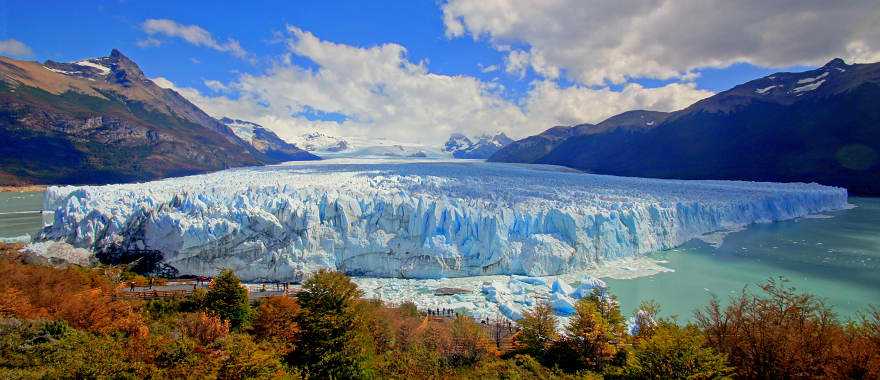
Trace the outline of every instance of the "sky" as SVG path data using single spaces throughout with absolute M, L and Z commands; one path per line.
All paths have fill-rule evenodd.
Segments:
M 174 89 L 214 117 L 226 116 L 261 123 L 288 139 L 313 131 L 344 137 L 383 137 L 399 141 L 439 144 L 452 133 L 478 134 L 502 132 L 519 139 L 557 125 L 595 123 L 621 112 L 636 109 L 673 111 L 746 81 L 781 71 L 804 71 L 841 56 L 849 63 L 880 61 L 880 9 L 875 0 L 835 2 L 803 0 L 756 1 L 696 0 L 600 0 L 294 1 L 209 2 L 205 1 L 0 1 L 0 54 L 21 59 L 68 61 L 105 56 L 115 47 L 131 58 L 160 86 Z

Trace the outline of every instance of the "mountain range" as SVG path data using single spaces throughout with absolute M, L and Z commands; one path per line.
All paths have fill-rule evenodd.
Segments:
M 173 90 L 161 88 L 148 78 L 133 61 L 114 49 L 109 56 L 68 63 L 49 61 L 43 63 L 0 57 L 0 139 L 5 142 L 0 148 L 0 184 L 96 184 L 140 181 L 220 170 L 225 168 L 273 163 L 296 157 L 311 159 L 318 158 L 293 147 L 287 146 L 282 156 L 274 149 L 262 150 L 239 137 L 227 126 L 211 117 Z
M 675 112 L 630 111 L 610 118 L 596 125 L 584 124 L 568 127 L 554 127 L 540 134 L 514 142 L 491 156 L 489 161 L 553 164 L 566 166 L 593 173 L 625 176 L 684 179 L 727 179 L 784 182 L 812 182 L 845 187 L 853 194 L 880 195 L 880 63 L 847 65 L 842 59 L 834 59 L 818 69 L 796 73 L 777 73 L 739 85 Z
M 488 158 L 504 147 L 514 141 L 503 133 L 498 133 L 494 135 L 485 134 L 477 137 L 475 141 L 460 133 L 453 133 L 442 148 L 442 151 L 447 152 L 452 154 L 454 158 L 467 159 L 484 159 Z
M 253 122 L 225 117 L 217 120 L 221 123 L 231 128 L 236 135 L 272 160 L 281 161 L 290 161 L 317 160 L 321 158 L 302 149 L 282 139 L 271 130 Z

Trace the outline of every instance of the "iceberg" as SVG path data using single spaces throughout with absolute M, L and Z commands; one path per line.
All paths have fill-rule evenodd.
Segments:
M 576 272 L 618 259 L 639 257 L 655 251 L 672 248 L 704 234 L 754 223 L 789 219 L 847 207 L 847 190 L 815 184 L 644 179 L 585 174 L 554 166 L 441 160 L 341 158 L 314 162 L 294 162 L 271 166 L 231 169 L 208 174 L 134 184 L 50 187 L 45 194 L 44 209 L 54 211 L 54 219 L 39 233 L 38 241 L 60 241 L 95 252 L 132 249 L 159 250 L 166 264 L 187 275 L 213 275 L 223 268 L 231 268 L 246 281 L 296 281 L 316 269 L 329 268 L 360 276 L 429 279 L 490 275 L 518 275 L 523 282 L 537 284 L 537 277 Z

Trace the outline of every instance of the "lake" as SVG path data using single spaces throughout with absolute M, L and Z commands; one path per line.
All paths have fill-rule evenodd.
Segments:
M 742 290 L 744 286 L 753 286 L 772 277 L 782 276 L 790 280 L 790 285 L 815 294 L 826 300 L 842 318 L 851 318 L 871 304 L 880 305 L 880 198 L 853 198 L 849 200 L 856 208 L 826 213 L 826 217 L 811 217 L 768 224 L 758 224 L 741 231 L 728 234 L 718 248 L 702 241 L 692 241 L 676 249 L 652 254 L 652 258 L 663 261 L 662 265 L 675 271 L 632 279 L 605 279 L 613 293 L 619 297 L 624 313 L 629 314 L 642 300 L 653 299 L 662 305 L 664 315 L 678 315 L 681 321 L 690 320 L 694 309 L 705 305 L 713 294 L 723 299 Z M 2 214 L 0 218 L 0 237 L 11 237 L 37 233 L 41 224 L 40 214 Z M 42 193 L 0 193 L 0 213 L 40 210 L 42 203 Z

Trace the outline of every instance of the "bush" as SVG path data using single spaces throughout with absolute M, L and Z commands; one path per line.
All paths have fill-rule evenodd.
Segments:
M 281 378 L 285 377 L 285 371 L 276 353 L 270 345 L 256 343 L 249 335 L 241 334 L 232 334 L 223 341 L 223 347 L 227 357 L 220 363 L 217 379 L 260 379 Z
M 490 357 L 497 357 L 499 353 L 495 344 L 489 337 L 487 332 L 470 317 L 460 316 L 451 323 L 450 330 L 453 348 L 446 355 L 448 362 L 454 366 L 468 366 Z
M 705 339 L 699 329 L 692 325 L 681 327 L 670 321 L 662 321 L 653 327 L 653 334 L 639 341 L 634 348 L 634 354 L 627 370 L 628 374 L 635 378 L 644 379 L 718 379 L 730 374 L 731 368 L 727 367 L 725 357 L 713 349 L 704 347 Z
M 178 320 L 178 328 L 184 335 L 193 339 L 203 346 L 207 346 L 219 339 L 223 338 L 229 334 L 230 328 L 230 322 L 222 320 L 216 315 L 203 312 L 187 313 L 181 316 Z
M 217 314 L 222 319 L 230 322 L 232 329 L 239 329 L 248 322 L 251 311 L 249 302 L 247 289 L 242 286 L 238 278 L 231 269 L 226 269 L 213 279 L 205 296 L 205 306 L 208 310 Z
M 705 332 L 708 345 L 727 355 L 728 359 L 736 368 L 736 376 L 746 378 L 812 378 L 829 377 L 828 369 L 834 367 L 833 340 L 838 332 L 839 326 L 832 311 L 813 295 L 797 293 L 793 288 L 784 287 L 784 280 L 770 280 L 761 286 L 764 295 L 755 295 L 744 290 L 739 297 L 731 297 L 730 304 L 723 309 L 717 299 L 713 299 L 705 309 L 697 312 L 695 318 L 700 328 Z

